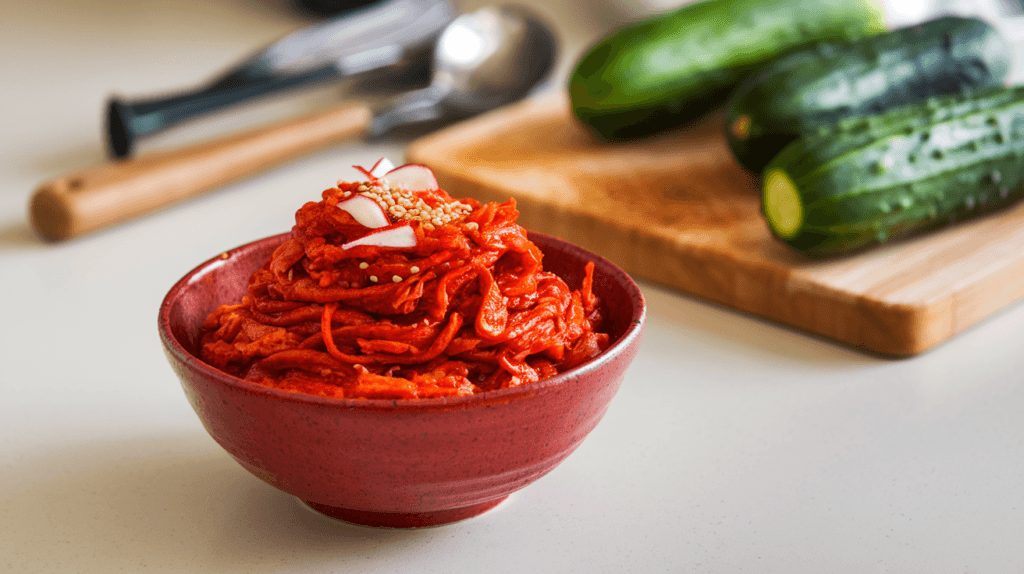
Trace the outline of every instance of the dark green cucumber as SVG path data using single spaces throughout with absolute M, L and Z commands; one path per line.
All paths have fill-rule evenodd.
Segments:
M 831 256 L 862 250 L 897 238 L 911 236 L 1001 208 L 1024 198 L 1024 87 L 1004 88 L 973 96 L 941 96 L 917 105 L 850 120 L 816 134 L 806 134 L 782 150 L 764 169 L 762 187 L 763 212 L 773 233 L 795 249 L 814 256 Z
M 880 112 L 890 108 L 923 100 L 931 96 L 981 90 L 1001 85 L 1010 71 L 1013 53 L 1011 45 L 988 23 L 974 18 L 943 17 L 920 24 L 850 42 L 821 42 L 773 61 L 740 85 L 731 97 L 726 112 L 726 134 L 731 150 L 742 165 L 759 173 L 770 159 L 802 132 L 849 115 Z
M 723 104 L 728 92 L 746 76 L 783 52 L 813 41 L 857 37 L 884 31 L 884 18 L 877 0 L 706 0 L 624 27 L 598 42 L 579 61 L 570 78 L 569 89 L 572 110 L 576 117 L 605 139 L 619 139 L 645 135 L 683 123 Z

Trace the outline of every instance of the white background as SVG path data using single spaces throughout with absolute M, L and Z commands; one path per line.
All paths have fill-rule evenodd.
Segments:
M 289 229 L 296 206 L 316 197 L 353 163 L 370 164 L 384 154 L 400 162 L 404 140 L 338 146 L 137 221 L 64 244 L 44 244 L 29 229 L 25 214 L 30 192 L 43 181 L 102 161 L 101 111 L 108 94 L 144 95 L 196 85 L 265 43 L 307 22 L 281 1 L 218 0 L 129 2 L 36 0 L 6 3 L 0 17 L 0 480 L 0 572 L 825 572 L 1020 573 L 1024 566 L 1024 306 L 1017 304 L 928 353 L 903 361 L 875 357 L 644 283 L 650 319 L 641 351 L 603 422 L 567 462 L 487 515 L 450 526 L 414 531 L 366 529 L 321 518 L 245 472 L 207 436 L 162 354 L 156 331 L 156 310 L 167 289 L 194 265 L 228 248 Z M 169 134 L 143 146 L 143 153 L 328 104 L 339 94 L 332 88 L 227 114 Z M 625 16 L 621 7 L 530 1 L 553 20 L 567 43 L 561 73 L 587 42 Z

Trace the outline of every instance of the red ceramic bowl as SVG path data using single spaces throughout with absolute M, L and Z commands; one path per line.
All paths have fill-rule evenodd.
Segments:
M 196 357 L 198 333 L 206 316 L 221 304 L 240 301 L 250 276 L 287 237 L 287 233 L 247 244 L 207 261 L 181 279 L 167 294 L 159 311 L 158 330 L 168 358 L 190 402 L 210 435 L 247 470 L 276 488 L 293 495 L 324 514 L 355 523 L 378 526 L 407 527 L 438 525 L 480 514 L 548 472 L 573 452 L 604 415 L 637 351 L 645 320 L 645 305 L 641 292 L 628 275 L 605 259 L 563 241 L 535 233 L 529 236 L 544 252 L 544 266 L 578 289 L 587 260 L 595 263 L 593 290 L 602 300 L 612 344 L 607 351 L 584 365 L 539 383 L 466 397 L 406 400 L 333 399 L 274 390 L 239 379 L 205 364 Z

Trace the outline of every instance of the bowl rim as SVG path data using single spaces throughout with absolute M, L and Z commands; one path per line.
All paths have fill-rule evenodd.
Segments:
M 594 261 L 595 268 L 601 268 L 627 289 L 639 304 L 632 312 L 628 325 L 620 338 L 601 354 L 578 366 L 545 380 L 506 389 L 500 389 L 467 396 L 406 399 L 335 398 L 276 389 L 245 380 L 222 371 L 206 363 L 186 349 L 171 332 L 169 314 L 174 301 L 193 281 L 218 267 L 241 251 L 255 247 L 259 244 L 280 243 L 291 236 L 291 232 L 269 236 L 243 244 L 214 256 L 193 268 L 173 285 L 162 300 L 158 314 L 158 330 L 164 349 L 182 363 L 225 385 L 250 393 L 264 395 L 282 401 L 347 409 L 372 410 L 395 410 L 454 409 L 499 404 L 553 390 L 580 376 L 596 370 L 615 359 L 625 349 L 641 336 L 646 320 L 647 305 L 641 290 L 629 274 L 607 259 L 569 242 L 552 236 L 529 231 L 528 236 L 531 241 L 558 245 L 579 259 Z

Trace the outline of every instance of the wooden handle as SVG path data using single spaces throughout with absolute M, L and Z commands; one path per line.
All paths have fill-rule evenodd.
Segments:
M 67 239 L 141 215 L 171 203 L 185 199 L 335 143 L 364 134 L 371 118 L 371 110 L 363 104 L 347 104 L 337 108 L 214 141 L 172 151 L 122 161 L 110 162 L 45 183 L 38 188 L 31 201 L 30 210 L 32 225 L 43 238 L 50 240 Z

